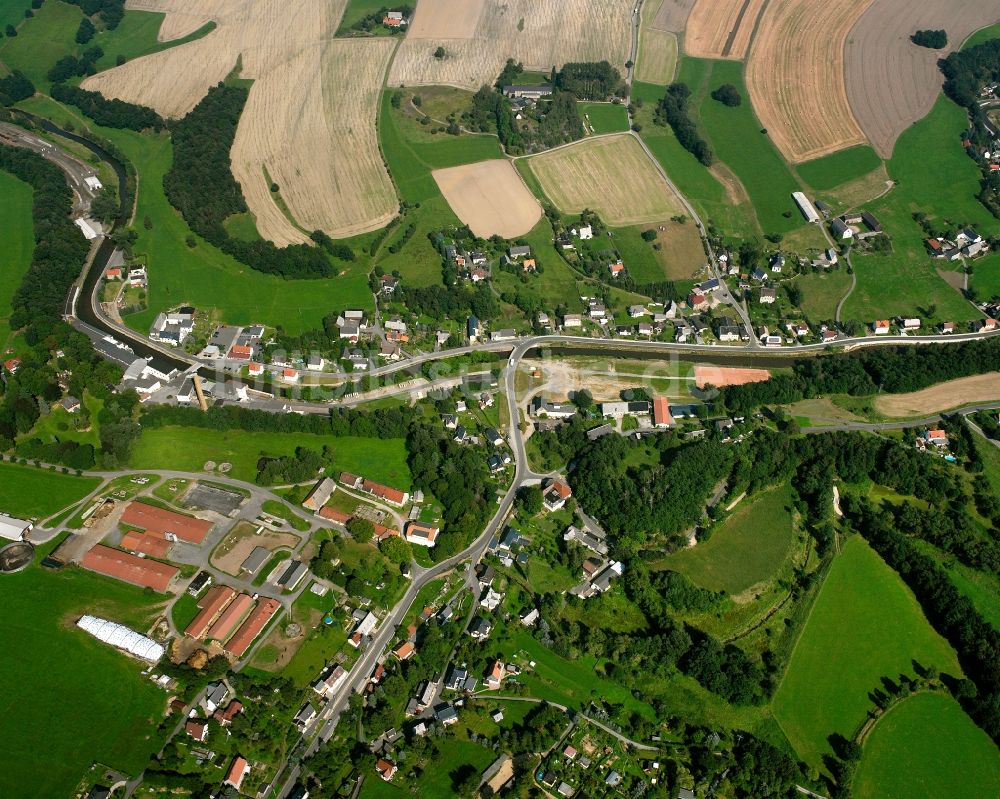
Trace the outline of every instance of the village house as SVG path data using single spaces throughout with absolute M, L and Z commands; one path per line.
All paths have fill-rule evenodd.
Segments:
M 548 511 L 553 512 L 560 510 L 565 506 L 566 502 L 572 495 L 572 491 L 568 484 L 559 479 L 553 479 L 548 482 L 543 492 L 543 505 Z
M 776 300 L 776 289 L 769 287 L 761 287 L 759 301 L 762 304 L 773 304 Z
M 876 320 L 873 324 L 873 331 L 875 335 L 887 335 L 890 331 L 890 320 Z
M 623 273 L 625 268 L 623 263 L 621 259 L 619 259 L 608 266 L 609 271 L 612 278 L 617 278 Z

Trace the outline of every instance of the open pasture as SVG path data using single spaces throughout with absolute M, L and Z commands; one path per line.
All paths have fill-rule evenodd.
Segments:
M 828 737 L 835 732 L 850 738 L 862 723 L 871 705 L 868 693 L 881 686 L 882 677 L 897 679 L 900 673 L 913 674 L 913 660 L 954 676 L 961 675 L 955 654 L 946 641 L 932 629 L 912 593 L 864 540 L 856 536 L 848 540 L 828 573 L 772 703 L 774 714 L 796 752 L 810 765 L 821 767 L 823 757 L 831 752 Z
M 98 478 L 72 476 L 37 468 L 4 463 L 0 467 L 0 512 L 23 518 L 46 518 L 59 510 L 77 502 L 95 490 L 102 481 Z
M 681 550 L 671 555 L 662 562 L 666 568 L 683 573 L 697 585 L 716 591 L 723 591 L 729 594 L 740 594 L 771 579 L 779 570 L 790 554 L 795 541 L 790 512 L 787 508 L 791 501 L 789 489 L 784 488 L 772 490 L 758 497 L 744 500 L 718 527 L 709 539 L 691 548 Z
M 659 221 L 684 212 L 683 205 L 637 141 L 629 133 L 588 140 L 530 158 L 527 162 L 547 195 L 563 213 L 578 213 L 588 208 L 597 212 L 610 225 L 627 225 Z
M 631 0 L 564 0 L 558 3 L 540 3 L 535 0 L 516 0 L 467 3 L 454 0 L 420 0 L 415 11 L 414 25 L 397 52 L 390 74 L 389 85 L 446 84 L 475 90 L 494 81 L 508 57 L 521 62 L 527 70 L 536 70 L 544 73 L 567 62 L 608 60 L 621 71 L 631 52 L 631 14 L 634 4 Z M 444 48 L 445 56 L 437 59 L 434 54 L 439 46 Z M 473 28 L 470 21 L 480 6 L 481 10 Z M 449 13 L 449 9 L 459 6 L 464 10 Z
M 878 721 L 866 739 L 862 760 L 852 784 L 852 795 L 860 799 L 934 799 L 945 796 L 957 799 L 975 799 L 1000 795 L 1000 753 L 984 731 L 975 725 L 954 699 L 942 693 L 920 693 L 909 698 L 893 708 Z
M 896 417 L 907 417 L 925 415 L 941 412 L 967 404 L 1000 400 L 1000 372 L 991 372 L 944 382 L 919 391 L 899 394 L 882 394 L 877 397 L 874 404 L 877 411 L 885 416 Z
M 685 52 L 696 57 L 742 59 L 746 54 L 754 27 L 764 5 L 764 0 L 698 0 L 688 18 L 684 41 Z
M 454 213 L 478 236 L 486 238 L 496 234 L 506 238 L 514 238 L 528 233 L 540 219 L 542 210 L 538 202 L 524 184 L 511 163 L 505 159 L 495 159 L 477 163 L 436 170 L 431 174 Z
M 873 0 L 834 0 L 821 4 L 805 0 L 777 0 L 768 4 L 763 13 L 747 60 L 746 81 L 755 111 L 780 152 L 791 162 L 803 161 L 866 142 L 865 135 L 852 114 L 844 84 L 844 44 L 851 27 Z
M 877 0 L 858 18 L 851 29 L 844 46 L 844 61 L 846 90 L 850 105 L 862 129 L 878 153 L 886 159 L 891 155 L 897 139 L 903 131 L 930 111 L 941 88 L 943 78 L 937 66 L 937 60 L 958 47 L 971 32 L 1000 19 L 1000 2 L 992 0 Z M 909 41 L 910 34 L 921 29 L 946 29 L 948 37 L 948 48 L 940 51 L 920 47 Z
M 396 214 L 399 202 L 379 151 L 375 127 L 381 84 L 394 44 L 386 38 L 368 39 L 337 39 L 312 47 L 253 83 L 231 152 L 234 174 L 254 215 L 261 235 L 280 245 L 309 241 L 304 231 L 322 230 L 339 239 L 381 228 Z M 292 223 L 277 205 L 269 186 L 272 181 L 279 185 L 281 196 L 296 224 Z M 299 88 L 292 94 L 288 86 Z

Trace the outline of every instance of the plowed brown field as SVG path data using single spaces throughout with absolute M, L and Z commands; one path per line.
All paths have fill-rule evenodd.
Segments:
M 790 162 L 801 162 L 867 141 L 853 114 L 847 98 L 844 80 L 844 47 L 848 32 L 874 0 L 830 0 L 821 4 L 811 0 L 771 0 L 764 9 L 747 61 L 746 82 L 755 111 L 777 147 Z
M 1000 19 L 1000 0 L 877 0 L 855 23 L 846 41 L 846 89 L 851 107 L 861 127 L 878 153 L 885 158 L 890 157 L 895 143 L 902 131 L 929 113 L 942 85 L 942 77 L 936 61 L 958 47 L 971 32 Z M 946 29 L 950 48 L 940 51 L 917 47 L 908 38 L 918 29 Z
M 508 58 L 514 58 L 528 69 L 546 72 L 567 62 L 608 60 L 622 72 L 631 50 L 631 15 L 634 0 L 562 0 L 542 3 L 534 0 L 482 0 L 483 9 L 471 34 L 465 12 L 455 12 L 452 18 L 446 18 L 447 8 L 466 6 L 451 0 L 420 0 L 415 11 L 414 26 L 400 47 L 392 66 L 389 83 L 393 85 L 443 84 L 475 89 L 494 81 Z M 440 45 L 447 55 L 439 59 L 433 55 Z
M 435 170 L 432 174 L 442 193 L 454 212 L 477 236 L 487 238 L 495 234 L 507 238 L 515 238 L 529 232 L 541 218 L 542 210 L 538 202 L 524 184 L 511 162 L 505 159 L 496 159 L 451 168 Z
M 697 0 L 662 0 L 652 22 L 652 29 L 675 33 L 683 33 L 690 13 Z

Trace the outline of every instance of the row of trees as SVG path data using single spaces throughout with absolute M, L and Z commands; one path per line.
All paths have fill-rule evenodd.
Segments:
M 714 161 L 714 155 L 708 142 L 703 138 L 690 114 L 690 88 L 684 83 L 677 82 L 669 85 L 664 96 L 658 103 L 654 118 L 657 124 L 671 126 L 680 144 L 706 166 L 710 166 Z
M 150 108 L 116 99 L 108 99 L 98 92 L 89 91 L 63 83 L 54 83 L 49 94 L 57 101 L 74 105 L 99 125 L 114 128 L 123 128 L 138 131 L 149 129 L 160 131 L 165 124 L 161 116 Z
M 232 174 L 229 155 L 240 117 L 249 93 L 246 87 L 221 84 L 211 88 L 199 104 L 181 120 L 171 126 L 174 148 L 173 166 L 163 179 L 164 191 L 169 201 L 182 215 L 192 230 L 228 254 L 258 271 L 288 278 L 329 278 L 337 273 L 322 249 L 305 245 L 293 245 L 280 249 L 268 240 L 244 241 L 231 238 L 223 223 L 228 217 L 248 210 L 240 185 Z
M 624 96 L 624 88 L 620 72 L 606 60 L 598 62 L 566 63 L 554 76 L 554 86 L 580 100 L 605 100 L 616 95 Z
M 0 105 L 9 106 L 22 100 L 30 98 L 35 92 L 35 88 L 31 81 L 20 71 L 16 70 L 0 79 Z

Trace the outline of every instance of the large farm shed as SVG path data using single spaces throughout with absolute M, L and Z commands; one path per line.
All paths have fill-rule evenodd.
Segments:
M 168 564 L 146 559 L 99 544 L 85 554 L 80 564 L 83 568 L 135 585 L 161 592 L 166 592 L 180 570 Z
M 122 524 L 142 530 L 151 535 L 167 538 L 171 536 L 188 543 L 201 544 L 213 526 L 212 522 L 205 520 L 187 516 L 140 502 L 132 502 L 126 508 L 121 518 Z

